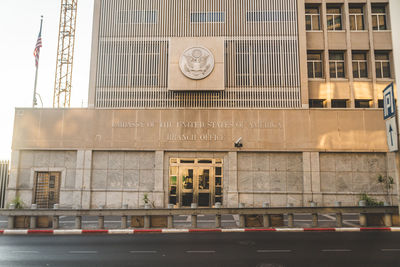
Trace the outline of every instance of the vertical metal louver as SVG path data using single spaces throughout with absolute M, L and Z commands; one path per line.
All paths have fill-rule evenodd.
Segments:
M 297 0 L 191 0 L 102 0 L 100 11 L 99 41 L 95 102 L 97 108 L 298 108 L 301 104 L 298 41 Z M 169 39 L 173 37 L 221 37 L 225 39 L 225 90 L 212 92 L 168 92 L 168 59 Z

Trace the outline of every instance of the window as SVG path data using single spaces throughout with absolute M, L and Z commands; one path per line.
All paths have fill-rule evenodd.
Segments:
M 373 4 L 372 7 L 372 22 L 373 30 L 378 30 L 376 31 L 383 30 L 387 30 L 387 20 L 386 9 L 386 5 L 378 4 Z
M 53 208 L 54 204 L 59 204 L 59 194 L 60 180 L 61 172 L 35 172 L 35 196 L 34 203 L 37 204 L 38 208 L 42 208 L 46 209 Z
M 321 78 L 323 77 L 323 73 L 322 54 L 321 52 L 309 51 L 307 54 L 308 74 L 308 78 Z
M 345 78 L 345 69 L 344 52 L 330 52 L 329 55 L 330 78 Z
M 370 108 L 371 100 L 362 100 L 356 99 L 355 102 L 355 108 Z
M 326 101 L 323 99 L 310 99 L 309 102 L 309 107 L 312 108 L 323 108 L 327 105 L 325 105 Z
M 356 78 L 366 78 L 368 77 L 367 62 L 367 54 L 364 52 L 353 52 L 352 57 L 353 73 L 353 77 Z
M 319 6 L 311 5 L 306 5 L 305 11 L 306 15 L 306 30 L 309 31 L 321 30 L 320 23 L 320 10 Z
M 225 22 L 225 12 L 201 12 L 197 13 L 191 13 L 190 16 L 190 22 L 193 23 L 213 23 L 211 22 L 221 23 Z
M 341 7 L 336 5 L 327 5 L 327 26 L 328 30 L 333 31 L 343 30 L 342 29 L 342 18 Z
M 347 106 L 348 100 L 346 99 L 332 99 L 331 102 L 331 107 L 334 108 L 347 108 Z
M 250 11 L 246 12 L 246 18 L 247 22 L 266 22 L 285 21 L 294 21 L 296 17 L 294 12 L 290 11 L 279 11 L 274 10 L 270 11 Z
M 365 29 L 364 24 L 364 6 L 362 5 L 349 5 L 350 21 L 350 30 L 355 31 L 360 31 Z
M 157 24 L 158 20 L 158 12 L 155 10 L 122 10 L 119 15 L 120 23 L 125 24 Z
M 387 52 L 375 52 L 376 73 L 376 77 L 379 78 L 390 78 L 391 76 L 390 64 L 389 53 Z
M 383 99 L 378 99 L 378 108 L 384 108 L 384 104 Z

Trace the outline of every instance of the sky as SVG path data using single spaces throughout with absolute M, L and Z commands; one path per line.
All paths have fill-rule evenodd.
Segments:
M 61 0 L 0 0 L 0 82 L 0 160 L 9 160 L 11 155 L 11 145 L 15 107 L 31 107 L 32 103 L 35 74 L 35 62 L 33 54 L 39 31 L 41 14 L 44 18 L 42 37 L 43 47 L 41 48 L 37 91 L 42 98 L 44 107 L 52 107 L 55 76 L 59 23 Z M 71 103 L 71 107 L 78 107 L 87 106 L 90 62 L 93 4 L 93 0 L 78 0 L 78 9 L 76 36 Z M 42 106 L 38 97 L 38 107 Z

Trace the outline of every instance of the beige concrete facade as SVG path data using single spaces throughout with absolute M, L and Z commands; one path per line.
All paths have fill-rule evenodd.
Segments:
M 379 175 L 395 177 L 398 172 L 394 154 L 388 153 L 382 109 L 378 109 L 383 90 L 393 79 L 392 43 L 388 0 L 260 0 L 256 1 L 230 0 L 161 1 L 155 0 L 95 0 L 92 54 L 88 109 L 16 109 L 10 180 L 7 197 L 10 202 L 18 193 L 28 205 L 35 202 L 39 190 L 36 186 L 39 173 L 59 173 L 61 178 L 59 200 L 61 207 L 118 208 L 127 203 L 132 208 L 142 207 L 145 194 L 158 208 L 171 204 L 184 208 L 192 201 L 203 206 L 213 206 L 217 201 L 228 207 L 237 207 L 239 203 L 258 208 L 267 202 L 272 206 L 307 206 L 312 200 L 323 206 L 332 206 L 339 200 L 344 205 L 356 205 L 363 192 L 388 203 L 391 199 L 377 182 Z M 202 80 L 188 79 L 179 68 L 179 60 L 183 51 L 194 46 L 206 47 L 215 57 L 214 71 Z M 321 77 L 310 77 L 310 54 L 320 54 Z M 308 29 L 311 13 L 319 19 L 318 29 Z M 377 17 L 386 19 L 386 24 L 377 30 L 372 21 Z M 362 19 L 362 29 L 353 30 L 353 16 Z M 360 64 L 364 64 L 367 74 L 360 78 Z M 386 71 L 387 77 L 377 77 L 379 64 L 381 72 Z M 337 109 L 337 100 L 347 105 Z M 340 26 L 337 19 L 330 20 L 330 16 L 340 16 Z M 339 66 L 343 66 L 343 77 L 331 77 L 342 73 Z M 353 59 L 354 54 L 361 55 L 361 59 Z

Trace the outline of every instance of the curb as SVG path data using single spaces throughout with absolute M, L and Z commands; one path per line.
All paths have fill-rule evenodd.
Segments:
M 192 233 L 202 233 L 206 232 L 229 233 L 256 232 L 400 232 L 400 227 L 384 227 L 380 228 L 376 227 L 363 227 L 359 228 L 253 228 L 243 229 L 239 228 L 227 229 L 125 229 L 97 230 L 85 229 L 51 230 L 0 230 L 0 235 L 36 235 L 40 234 L 47 235 L 72 235 L 95 234 L 127 235 L 136 234 L 156 233 L 167 234 Z

